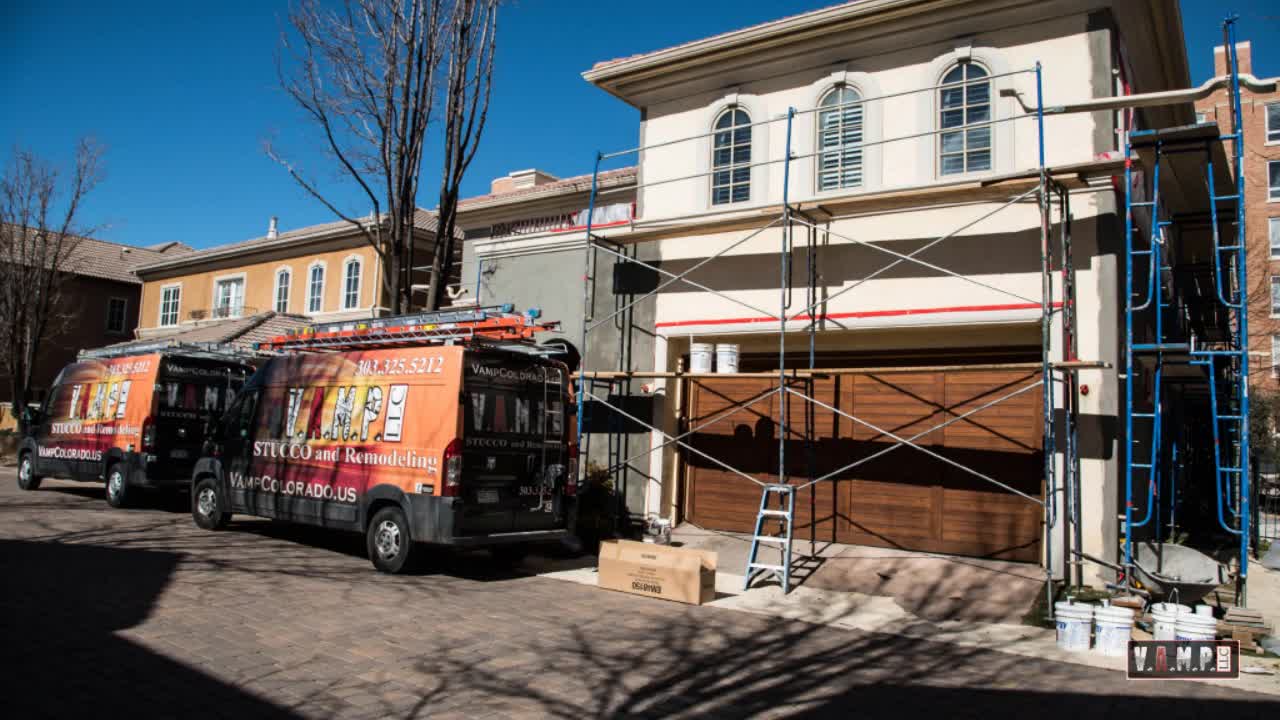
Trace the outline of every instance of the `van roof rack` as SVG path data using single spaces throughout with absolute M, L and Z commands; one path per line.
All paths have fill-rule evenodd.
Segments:
M 156 340 L 114 345 L 92 349 L 81 349 L 78 354 L 78 359 L 107 359 L 157 353 L 164 353 L 216 360 L 245 362 L 262 357 L 261 353 L 233 345 L 211 342 L 184 342 L 173 340 Z
M 262 351 L 335 351 L 430 345 L 474 344 L 539 354 L 543 351 L 532 340 L 539 333 L 559 330 L 559 321 L 535 323 L 540 312 L 536 309 L 521 313 L 515 312 L 511 304 L 419 313 L 368 319 L 332 322 L 316 324 L 255 344 L 255 349 Z M 557 351 L 549 347 L 544 353 L 551 354 Z

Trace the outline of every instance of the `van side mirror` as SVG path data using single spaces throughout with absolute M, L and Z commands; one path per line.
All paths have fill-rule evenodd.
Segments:
M 21 420 L 24 425 L 28 427 L 39 424 L 41 421 L 41 414 L 40 410 L 26 405 L 21 412 Z

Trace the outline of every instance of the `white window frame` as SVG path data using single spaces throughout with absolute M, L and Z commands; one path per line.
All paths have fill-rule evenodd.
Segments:
M 1280 216 L 1268 217 L 1268 233 L 1271 260 L 1280 260 Z
M 179 324 L 181 315 L 182 283 L 176 283 L 160 286 L 160 300 L 158 310 L 157 326 L 161 327 L 171 327 Z M 174 291 L 175 295 L 173 303 L 173 318 L 172 322 L 165 322 L 166 318 L 166 296 L 170 291 Z
M 212 295 L 210 309 L 210 318 L 225 319 L 238 318 L 243 315 L 247 293 L 247 275 L 243 272 L 214 277 L 212 283 Z M 240 288 L 239 307 L 233 308 L 234 312 L 219 316 L 220 291 L 223 283 L 239 281 Z
M 712 136 L 710 164 L 711 168 L 709 201 L 712 207 L 725 206 L 751 202 L 752 184 L 752 154 L 754 129 L 752 116 L 749 110 L 740 105 L 734 104 L 725 108 L 715 115 L 711 126 Z M 723 117 L 741 112 L 746 118 L 746 124 L 734 125 L 722 130 L 717 127 Z M 717 165 L 715 157 L 720 150 L 728 150 L 730 157 L 728 164 L 721 166 Z M 715 196 L 718 188 L 728 188 L 728 199 L 723 202 L 717 202 Z M 734 188 L 742 185 L 746 185 L 746 196 L 740 199 L 734 200 Z M 730 133 L 730 143 L 726 146 L 718 146 L 717 141 L 722 133 Z M 746 161 L 741 163 L 735 161 L 734 156 L 738 150 L 745 148 L 747 155 Z M 729 173 L 728 184 L 718 185 L 716 178 L 719 173 Z M 746 171 L 746 181 L 734 180 L 739 171 Z M 746 134 L 745 142 L 738 142 L 738 136 L 744 130 Z
M 108 298 L 106 310 L 106 332 L 114 334 L 123 334 L 128 332 L 128 299 L 124 297 L 113 297 Z M 112 305 L 118 301 L 123 308 L 120 316 L 121 324 L 119 328 L 113 328 L 111 324 L 112 318 Z
M 307 269 L 306 282 L 306 303 L 305 308 L 307 314 L 315 314 L 323 312 L 324 304 L 325 284 L 327 280 L 327 271 L 326 264 L 320 260 L 309 265 Z M 316 269 L 320 270 L 320 278 L 318 298 L 319 309 L 312 309 L 313 304 L 312 300 L 317 298 L 314 288 L 313 274 Z
M 971 58 L 958 61 L 945 68 L 934 90 L 936 106 L 933 128 L 937 132 L 934 144 L 936 178 L 945 180 L 990 173 L 995 170 L 996 114 L 997 89 L 993 77 L 993 71 L 984 64 Z M 971 130 L 986 128 L 989 141 L 985 149 L 987 156 L 987 168 L 969 170 L 969 155 L 982 152 L 984 148 L 970 149 L 968 139 Z M 980 127 L 971 129 L 968 117 L 970 108 L 968 87 L 984 83 L 987 88 L 986 102 L 973 104 L 975 108 L 985 105 L 988 118 L 971 123 Z M 960 152 L 943 152 L 944 135 L 959 133 L 962 143 Z M 942 100 L 943 93 L 956 88 L 960 89 L 962 101 L 959 106 L 943 107 Z M 958 154 L 962 161 L 962 168 L 960 172 L 944 173 L 944 156 L 954 156 Z M 945 129 L 942 120 L 945 113 L 958 111 L 961 115 L 961 124 Z M 958 68 L 962 70 L 962 79 L 958 82 L 944 84 L 943 78 Z M 985 74 L 981 79 L 971 80 L 967 77 L 969 67 L 976 67 Z
M 1264 105 L 1264 145 L 1280 145 L 1280 101 L 1268 103 Z M 1275 123 L 1272 122 L 1274 116 Z
M 280 266 L 274 271 L 274 275 L 272 297 L 272 308 L 275 312 L 282 313 L 287 313 L 290 302 L 290 297 L 292 290 L 292 268 L 288 266 Z M 282 285 L 280 281 L 282 275 L 286 277 L 286 281 L 283 285 L 285 293 L 284 300 L 284 309 L 282 310 L 280 306 L 280 292 Z
M 831 86 L 821 95 L 815 108 L 814 121 L 815 172 L 814 185 L 817 193 L 829 193 L 843 191 L 860 190 L 866 187 L 867 166 L 865 145 L 867 141 L 866 99 L 860 88 L 852 83 L 842 82 Z M 828 147 L 822 145 L 823 125 L 823 117 L 833 113 L 837 114 L 838 124 L 843 129 L 847 114 L 857 107 L 858 139 L 850 145 L 857 147 L 857 156 L 858 180 L 857 184 L 845 185 L 841 180 L 833 187 L 822 187 L 823 156 L 834 152 L 840 157 L 837 174 L 839 178 L 843 177 L 845 168 L 844 157 L 846 144 L 842 142 Z M 857 95 L 857 101 L 842 108 L 838 106 L 825 110 L 823 104 L 827 98 L 846 89 Z M 842 140 L 843 131 L 838 133 Z
M 1269 160 L 1267 163 L 1267 174 L 1268 202 L 1280 202 L 1280 180 L 1275 184 L 1271 184 L 1272 168 L 1280 168 L 1280 160 Z
M 1280 317 L 1280 275 L 1272 275 L 1270 276 L 1271 292 L 1271 317 L 1275 318 Z
M 1271 334 L 1271 376 L 1274 378 L 1280 378 L 1280 335 Z
M 342 289 L 342 300 L 340 305 L 343 310 L 359 309 L 362 290 L 363 268 L 363 258 L 356 255 L 346 257 L 343 262 Z M 352 293 L 350 287 L 350 278 L 349 274 L 352 263 L 356 266 L 354 302 L 350 302 Z

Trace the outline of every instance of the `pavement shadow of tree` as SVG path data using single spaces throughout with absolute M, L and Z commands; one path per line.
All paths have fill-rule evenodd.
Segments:
M 0 597 L 0 631 L 4 638 L 0 657 L 7 717 L 150 717 L 162 714 L 178 717 L 297 717 L 292 713 L 189 666 L 173 660 L 119 634 L 145 621 L 182 559 L 176 553 L 51 542 L 0 540 L 0 568 L 7 589 Z
M 415 668 L 432 683 L 406 717 L 455 710 L 463 717 L 487 712 L 568 718 L 793 717 L 805 718 L 892 717 L 1072 718 L 1122 713 L 1131 717 L 1260 717 L 1280 709 L 1272 698 L 1190 683 L 1131 682 L 1118 672 L 1000 652 L 998 647 L 982 648 L 716 609 L 663 605 L 661 614 L 632 612 L 636 602 L 661 603 L 597 591 L 585 603 L 566 605 L 564 633 L 531 635 L 518 640 L 486 638 L 442 646 L 417 661 Z

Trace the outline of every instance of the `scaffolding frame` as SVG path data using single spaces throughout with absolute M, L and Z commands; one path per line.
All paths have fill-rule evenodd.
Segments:
M 1169 527 L 1172 531 L 1178 508 L 1177 484 L 1189 438 L 1185 435 L 1185 394 L 1181 388 L 1166 398 L 1163 391 L 1174 386 L 1175 378 L 1165 376 L 1180 366 L 1200 369 L 1201 375 L 1176 381 L 1206 395 L 1211 436 L 1214 507 L 1218 526 L 1230 536 L 1238 536 L 1237 605 L 1246 606 L 1250 535 L 1249 338 L 1244 146 L 1235 18 L 1230 16 L 1222 23 L 1229 79 L 1230 132 L 1222 133 L 1216 124 L 1157 130 L 1133 130 L 1125 138 L 1125 387 L 1124 424 L 1126 447 L 1124 455 L 1123 586 L 1135 590 L 1134 570 L 1151 571 L 1135 563 L 1135 529 L 1154 528 L 1157 557 L 1161 557 L 1166 535 L 1161 512 L 1164 492 L 1169 494 Z M 1193 223 L 1202 222 L 1207 214 L 1211 244 L 1209 251 L 1209 299 L 1180 292 L 1179 277 L 1189 270 L 1179 266 L 1181 231 Z M 1162 188 L 1162 166 L 1171 170 L 1176 159 L 1202 157 L 1204 211 L 1178 214 Z M 1135 375 L 1150 365 L 1151 410 L 1137 412 L 1133 394 Z M 1207 313 L 1220 320 L 1215 324 L 1203 323 L 1205 331 L 1225 331 L 1223 337 L 1197 337 L 1191 310 L 1201 318 Z M 1234 187 L 1226 194 L 1218 194 L 1214 151 L 1224 153 L 1217 170 L 1227 171 Z M 1136 518 L 1135 483 L 1146 479 L 1145 518 Z M 1137 291 L 1135 283 L 1139 262 L 1146 262 L 1145 291 Z M 1232 240 L 1224 245 L 1219 234 L 1226 214 Z M 1164 438 L 1166 414 L 1175 417 L 1173 438 Z M 1135 238 L 1145 230 L 1146 244 L 1135 246 Z M 1137 199 L 1136 184 L 1141 184 L 1146 199 Z M 1150 429 L 1135 436 L 1135 422 Z M 1225 158 L 1225 143 L 1231 143 L 1231 158 Z M 1150 341 L 1140 341 L 1139 335 L 1150 332 Z
M 834 107 L 788 108 L 785 116 L 755 121 L 744 127 L 759 128 L 785 123 L 784 156 L 728 167 L 730 172 L 780 164 L 783 170 L 781 210 L 769 221 L 676 274 L 619 250 L 614 240 L 595 232 L 594 219 L 602 163 L 611 159 L 642 155 L 645 151 L 713 138 L 724 129 L 608 153 L 596 152 L 588 201 L 583 266 L 583 324 L 580 342 L 582 365 L 577 375 L 577 434 L 584 457 L 588 456 L 592 434 L 584 426 L 587 401 L 663 438 L 609 466 L 610 474 L 674 445 L 762 488 L 761 512 L 757 517 L 758 529 L 775 492 L 793 503 L 795 491 L 824 482 L 877 457 L 904 447 L 923 452 L 1041 507 L 1044 524 L 1041 534 L 1046 597 L 1050 615 L 1055 584 L 1053 536 L 1059 513 L 1059 463 L 1074 521 L 1074 535 L 1068 533 L 1063 541 L 1080 549 L 1078 468 L 1073 402 L 1055 403 L 1057 397 L 1071 397 L 1078 369 L 1103 367 L 1103 363 L 1082 361 L 1075 354 L 1074 269 L 1070 262 L 1069 190 L 1054 179 L 1045 159 L 1043 74 L 1040 62 L 1030 68 L 987 76 L 992 108 L 1004 94 L 993 93 L 996 78 L 1034 76 L 1036 102 L 1033 112 L 996 115 L 983 128 L 1022 120 L 1035 123 L 1037 151 L 1032 187 L 1010 195 L 993 208 L 905 254 L 879 243 L 836 232 L 805 215 L 791 196 L 792 166 L 795 162 L 849 149 L 845 144 L 799 155 L 792 152 L 796 116 L 827 111 Z M 815 336 L 828 318 L 821 308 L 905 262 L 1039 307 L 1041 337 L 1040 378 L 923 431 L 904 436 L 825 403 L 795 385 L 830 370 L 816 368 Z M 719 412 L 695 426 L 673 435 L 610 401 L 615 385 L 644 377 L 697 377 L 689 373 L 590 369 L 590 332 L 679 282 L 761 315 L 764 322 L 777 322 L 777 371 L 738 375 L 777 377 L 777 384 Z M 1042 392 L 1043 497 L 1032 496 L 916 443 L 919 438 L 1037 389 Z M 1039 213 L 1041 297 L 1033 298 L 922 260 L 919 255 L 1012 207 L 1034 202 Z M 809 477 L 794 485 L 788 471 L 786 442 L 794 433 L 789 399 L 801 401 L 809 414 L 818 406 L 893 440 L 894 444 L 827 474 L 816 477 L 810 452 Z M 725 417 L 771 398 L 784 398 L 778 403 L 776 482 L 764 482 L 689 443 L 691 435 Z M 773 228 L 780 228 L 778 310 L 772 311 L 690 279 L 692 273 Z M 816 240 L 819 234 L 886 254 L 887 263 L 832 295 L 817 297 Z M 600 319 L 591 312 L 596 253 L 645 267 L 666 278 L 653 289 L 632 299 Z M 797 228 L 808 235 L 804 307 L 792 309 L 791 261 Z M 808 367 L 788 368 L 786 336 L 798 322 L 797 331 L 808 332 Z M 963 80 L 840 104 L 864 106 L 894 97 L 966 87 Z M 855 144 L 858 150 L 939 136 L 947 130 L 940 129 Z M 1052 231 L 1057 200 L 1062 298 L 1056 301 Z M 697 180 L 724 171 L 713 168 L 705 172 L 636 183 L 635 192 L 658 185 Z M 785 592 L 789 590 L 791 554 L 789 521 L 778 574 Z M 1053 315 L 1062 316 L 1063 360 L 1051 358 Z M 912 367 L 847 369 L 856 372 L 911 371 Z M 813 445 L 811 423 L 801 423 L 806 447 Z M 1060 464 L 1055 443 L 1060 435 L 1067 439 Z M 748 587 L 754 576 L 751 559 L 745 573 Z M 603 381 L 609 390 L 602 395 L 597 388 Z M 915 210 L 937 206 L 922 202 Z

